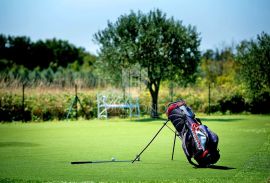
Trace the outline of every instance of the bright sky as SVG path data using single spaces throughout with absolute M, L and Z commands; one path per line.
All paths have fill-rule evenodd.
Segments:
M 49 39 L 54 38 L 66 40 L 76 45 L 84 48 L 92 53 L 96 54 L 98 47 L 93 41 L 93 34 L 105 28 L 108 20 L 115 22 L 120 15 L 125 14 L 129 14 L 130 10 L 136 11 L 140 10 L 145 13 L 157 8 L 161 9 L 169 17 L 173 16 L 175 19 L 183 21 L 184 26 L 190 24 L 197 27 L 197 31 L 200 32 L 202 40 L 200 50 L 220 48 L 224 46 L 235 44 L 240 42 L 241 40 L 254 38 L 263 31 L 270 34 L 270 0 L 171 0 L 0 0 L 0 34 L 16 36 L 26 36 L 30 37 L 32 41 Z

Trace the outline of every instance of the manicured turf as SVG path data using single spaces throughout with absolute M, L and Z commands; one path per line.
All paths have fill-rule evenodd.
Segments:
M 96 120 L 73 122 L 20 123 L 0 124 L 0 182 L 42 182 L 46 181 L 55 182 L 81 182 L 85 181 L 94 182 L 194 182 L 270 182 L 270 116 L 258 116 L 238 115 L 236 116 L 203 116 L 202 121 L 211 129 L 219 135 L 220 141 L 219 147 L 221 152 L 221 159 L 215 168 L 196 169 L 189 164 L 185 158 L 178 139 L 176 146 L 175 160 L 171 161 L 172 148 L 174 135 L 168 128 L 164 128 L 153 143 L 141 156 L 141 162 L 136 162 L 133 164 L 127 162 L 71 165 L 70 161 L 110 160 L 113 156 L 118 160 L 131 160 L 136 156 L 155 134 L 162 125 L 162 120 L 157 121 L 147 120 L 141 120 L 142 122 L 118 119 L 104 120 Z

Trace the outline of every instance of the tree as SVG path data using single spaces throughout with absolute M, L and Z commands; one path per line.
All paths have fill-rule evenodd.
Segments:
M 235 74 L 237 71 L 237 64 L 235 61 L 235 56 L 233 52 L 233 48 L 231 47 L 225 47 L 221 49 L 217 49 L 214 51 L 210 49 L 206 50 L 202 55 L 201 60 L 200 71 L 200 75 L 204 78 L 206 83 L 210 84 L 211 83 L 215 83 L 221 85 L 225 84 L 227 82 L 233 82 L 235 79 Z
M 85 52 L 82 48 L 78 48 L 68 42 L 69 41 L 60 40 L 53 38 L 55 39 L 48 39 L 44 41 L 40 40 L 33 44 L 33 57 L 32 55 L 33 60 L 36 64 L 42 68 L 47 68 L 49 65 L 54 64 L 56 69 L 59 65 L 65 67 L 70 63 L 77 61 L 81 64 L 83 63 L 83 56 L 81 53 Z
M 174 79 L 175 80 L 180 80 L 184 83 L 191 81 L 196 70 L 200 55 L 198 49 L 200 42 L 199 36 L 195 27 L 189 25 L 186 27 L 182 25 L 182 22 L 174 20 L 173 18 L 167 18 L 166 15 L 158 9 L 145 14 L 141 12 L 135 13 L 133 11 L 128 15 L 121 15 L 115 23 L 108 22 L 107 28 L 94 34 L 94 38 L 100 45 L 100 51 L 99 55 L 104 67 L 113 74 L 121 73 L 123 69 L 131 68 L 135 64 L 139 64 L 141 69 L 144 69 L 147 73 L 146 83 L 152 98 L 152 104 L 151 117 L 158 117 L 158 110 L 157 106 L 158 102 L 158 95 L 161 81 Z
M 240 73 L 248 88 L 251 97 L 255 98 L 263 92 L 268 91 L 269 93 L 270 79 L 270 74 L 269 76 L 270 70 L 270 36 L 264 32 L 257 36 L 257 40 L 245 41 L 241 42 L 237 49 L 237 59 L 241 65 L 241 69 Z
M 0 34 L 0 59 L 5 58 L 6 60 L 6 51 L 7 37 L 4 35 Z
M 17 64 L 19 65 L 23 65 L 28 66 L 31 55 L 31 43 L 32 45 L 30 38 L 25 36 L 21 36 L 15 37 L 9 36 L 8 39 L 8 53 L 7 57 L 8 59 L 13 61 Z
M 82 65 L 84 57 L 87 53 L 83 48 L 78 48 L 71 44 L 67 41 L 55 39 L 39 40 L 36 42 L 32 42 L 29 37 L 23 36 L 7 36 L 0 34 L 0 64 L 3 64 L 7 66 L 14 64 L 21 65 L 25 66 L 26 68 L 33 69 L 38 66 L 43 69 L 48 67 L 54 63 L 55 67 L 61 66 L 66 67 L 70 63 L 77 61 Z

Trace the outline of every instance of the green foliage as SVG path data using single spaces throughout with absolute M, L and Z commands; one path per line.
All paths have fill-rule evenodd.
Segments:
M 66 41 L 54 39 L 49 39 L 44 41 L 40 40 L 36 42 L 31 42 L 30 38 L 24 36 L 20 37 L 5 36 L 1 34 L 0 37 L 0 81 L 2 87 L 8 87 L 19 84 L 27 84 L 33 87 L 38 86 L 51 86 L 51 85 L 64 87 L 69 86 L 73 86 L 75 83 L 79 85 L 83 83 L 85 87 L 95 87 L 97 84 L 98 76 L 94 74 L 94 64 L 97 58 L 81 48 L 78 48 Z
M 240 64 L 241 64 L 241 68 L 240 73 L 246 85 L 251 98 L 258 98 L 261 94 L 265 92 L 269 92 L 270 80 L 270 38 L 269 34 L 265 33 L 260 34 L 262 35 L 258 35 L 256 40 L 247 41 L 243 41 L 238 47 L 237 51 L 237 58 Z
M 22 104 L 22 95 L 17 93 L 1 92 L 0 95 L 0 121 L 12 122 L 13 121 L 41 121 L 62 120 L 66 119 L 68 112 L 75 97 L 73 93 L 69 92 L 54 92 L 47 89 L 45 93 L 40 89 L 30 89 L 26 88 L 25 95 L 25 107 L 23 111 Z M 83 106 L 80 106 L 79 102 L 77 103 L 78 109 L 78 116 L 86 118 L 94 118 L 97 116 L 96 97 L 95 93 L 79 93 L 78 95 Z M 75 110 L 75 106 L 72 106 L 72 112 L 69 118 L 74 119 L 76 115 Z M 86 112 L 87 116 L 85 116 L 83 110 Z
M 22 120 L 22 100 L 20 96 L 16 95 L 6 94 L 5 96 L 1 96 L 0 105 L 0 113 L 1 119 L 0 121 L 11 121 Z
M 53 89 L 45 88 L 26 88 L 25 95 L 25 108 L 23 113 L 22 104 L 22 97 L 21 90 L 14 93 L 14 89 L 5 90 L 0 92 L 0 121 L 19 121 L 23 120 L 30 121 L 40 121 L 63 120 L 66 118 L 69 109 L 74 99 L 74 91 L 66 88 Z M 257 98 L 253 100 L 247 100 L 244 96 L 240 88 L 214 87 L 211 88 L 211 113 L 240 113 L 244 112 L 259 113 L 269 113 L 269 102 L 270 94 L 266 92 L 262 94 Z M 159 95 L 158 112 L 160 116 L 165 115 L 168 103 L 181 98 L 184 99 L 196 114 L 201 113 L 206 113 L 209 111 L 208 106 L 208 88 L 206 87 L 202 88 L 192 87 L 181 88 L 181 87 L 174 88 L 174 95 L 171 97 L 167 88 L 162 85 L 162 89 Z M 100 91 L 84 89 L 82 87 L 78 95 L 83 107 L 82 109 L 78 102 L 78 116 L 88 119 L 95 118 L 97 117 L 97 106 L 96 95 Z M 150 93 L 145 90 L 141 90 L 140 92 L 136 92 L 139 98 L 140 109 L 142 117 L 149 114 L 152 109 Z M 128 117 L 128 111 L 122 110 L 109 110 L 109 116 L 115 116 Z M 76 115 L 74 106 L 70 114 L 70 118 L 74 119 Z M 118 92 L 124 95 L 120 89 Z M 83 113 L 83 109 L 87 114 Z
M 238 84 L 237 73 L 239 69 L 239 66 L 235 60 L 235 56 L 233 52 L 233 48 L 231 47 L 226 47 L 220 50 L 218 49 L 214 50 L 216 51 L 211 50 L 207 50 L 203 55 L 201 60 L 202 60 L 200 65 L 198 74 L 199 78 L 203 78 L 203 83 L 200 84 L 205 84 L 214 83 L 218 85 L 234 85 Z
M 2 87 L 9 87 L 18 83 L 19 85 L 23 84 L 27 84 L 29 86 L 34 87 L 45 86 L 68 87 L 72 87 L 76 84 L 83 87 L 94 87 L 98 85 L 99 76 L 95 75 L 93 71 L 93 67 L 91 62 L 85 60 L 82 65 L 76 61 L 70 64 L 68 64 L 66 68 L 60 66 L 55 68 L 51 66 L 45 69 L 41 69 L 38 67 L 32 70 L 28 69 L 23 66 L 14 65 L 10 68 L 8 68 L 4 71 L 0 72 L 0 80 Z
M 22 103 L 19 95 L 12 93 L 13 89 L 20 89 L 23 83 L 29 88 L 54 87 L 63 90 L 67 88 L 73 88 L 75 84 L 81 89 L 108 89 L 112 86 L 117 88 L 125 96 L 132 87 L 140 88 L 140 92 L 135 94 L 140 97 L 141 111 L 143 115 L 150 114 L 154 117 L 165 113 L 168 102 L 181 98 L 185 99 L 195 112 L 232 113 L 250 112 L 255 113 L 270 113 L 269 109 L 270 101 L 269 54 L 270 36 L 265 33 L 259 34 L 256 40 L 244 41 L 238 45 L 237 51 L 232 47 L 224 47 L 223 49 L 207 50 L 203 53 L 199 63 L 198 60 L 200 55 L 198 48 L 200 41 L 195 27 L 181 25 L 183 23 L 168 17 L 158 9 L 145 14 L 138 12 L 120 16 L 115 23 L 109 22 L 107 28 L 95 34 L 95 40 L 101 45 L 99 58 L 90 54 L 81 48 L 77 48 L 66 41 L 54 39 L 33 42 L 26 36 L 17 37 L 7 36 L 0 34 L 0 87 L 6 91 L 1 94 L 1 121 L 15 121 L 23 119 L 36 121 L 59 120 L 64 119 L 72 99 L 65 92 L 61 93 L 38 96 L 36 92 L 26 98 L 26 109 L 22 114 Z M 82 101 L 88 114 L 87 118 L 92 118 L 96 116 L 95 94 L 82 96 Z M 121 110 L 110 111 L 111 115 L 125 116 L 125 111 Z M 208 88 L 209 84 L 211 88 L 210 110 L 208 104 Z M 79 116 L 84 116 L 83 110 L 79 110 Z M 146 83 L 147 91 L 140 86 Z M 75 117 L 74 110 L 70 116 Z M 196 77 L 196 82 L 192 83 Z
M 234 95 L 232 96 L 228 96 L 224 97 L 218 101 L 219 105 L 219 110 L 224 114 L 228 111 L 232 113 L 240 113 L 247 110 L 246 107 L 246 103 L 244 97 L 240 95 Z
M 200 54 L 198 50 L 200 42 L 196 28 L 189 25 L 190 26 L 184 27 L 180 21 L 176 21 L 172 18 L 167 18 L 166 15 L 158 9 L 145 14 L 141 12 L 135 13 L 133 11 L 128 15 L 121 15 L 115 23 L 109 22 L 107 28 L 95 34 L 95 39 L 100 45 L 100 62 L 99 66 L 108 71 L 117 78 L 121 78 L 123 70 L 131 68 L 136 64 L 139 64 L 141 70 L 145 70 L 147 74 L 145 80 L 146 85 L 150 92 L 152 99 L 152 108 L 151 117 L 157 117 L 158 94 L 161 81 L 168 80 L 180 80 L 184 83 L 193 79 L 193 75 L 196 70 Z
M 252 100 L 248 102 L 248 111 L 255 114 L 265 114 L 270 113 L 270 107 L 269 109 L 270 103 L 270 92 L 268 91 L 264 91 L 266 92 L 260 92 L 260 94 L 257 94 L 256 97 L 252 98 Z
M 69 64 L 77 60 L 81 64 L 82 64 L 86 53 L 84 49 L 75 47 L 75 46 L 67 41 L 54 39 L 48 39 L 44 41 L 40 40 L 36 42 L 32 42 L 29 37 L 23 36 L 19 36 L 15 37 L 11 36 L 7 36 L 0 34 L 0 59 L 5 59 L 8 63 L 4 66 L 8 67 L 14 64 L 18 65 L 22 65 L 27 68 L 32 69 L 39 67 L 43 69 L 48 68 L 51 64 L 55 68 L 59 66 L 65 67 Z M 1 66 L 1 70 L 6 68 L 2 67 Z

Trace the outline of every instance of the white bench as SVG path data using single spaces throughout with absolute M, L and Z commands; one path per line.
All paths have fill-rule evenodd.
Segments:
M 139 117 L 140 116 L 140 112 L 139 99 L 137 98 L 134 100 L 130 97 L 127 98 L 124 103 L 119 103 L 119 101 L 121 101 L 119 97 L 106 97 L 105 95 L 97 95 L 97 116 L 99 119 L 102 118 L 108 118 L 108 109 L 113 109 L 117 108 L 122 109 L 129 109 L 129 116 L 131 117 L 135 116 Z M 109 98 L 109 100 L 107 99 Z M 133 102 L 135 103 L 132 103 Z

